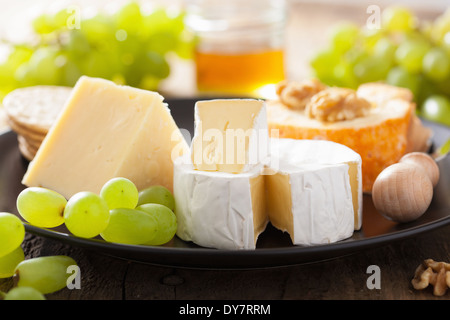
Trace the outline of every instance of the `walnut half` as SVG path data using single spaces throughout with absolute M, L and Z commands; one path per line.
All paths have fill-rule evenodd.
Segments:
M 281 102 L 288 107 L 292 109 L 299 110 L 304 110 L 311 97 L 322 90 L 323 90 L 327 87 L 316 79 L 312 79 L 299 82 L 293 81 L 283 81 L 279 83 L 277 87 L 276 92 Z
M 440 262 L 436 262 L 432 259 L 425 259 L 422 264 L 417 267 L 415 273 L 414 277 L 411 282 L 413 286 L 416 290 L 420 290 L 424 289 L 430 285 L 434 286 L 433 287 L 433 294 L 436 296 L 441 296 L 445 294 L 447 290 L 450 286 L 450 263 Z
M 305 109 L 305 113 L 310 117 L 325 122 L 333 122 L 347 120 L 351 120 L 358 117 L 366 116 L 370 112 L 371 104 L 365 99 L 357 96 L 356 91 L 352 89 L 346 88 L 330 87 L 315 94 L 310 100 Z

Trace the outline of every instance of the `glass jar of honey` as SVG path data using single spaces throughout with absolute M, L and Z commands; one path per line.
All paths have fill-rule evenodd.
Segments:
M 284 61 L 284 34 L 286 22 L 286 4 L 284 0 L 188 0 L 186 23 L 196 36 L 195 60 L 197 89 L 201 93 L 240 95 L 253 96 L 264 96 L 264 91 L 273 89 L 276 84 L 285 78 Z

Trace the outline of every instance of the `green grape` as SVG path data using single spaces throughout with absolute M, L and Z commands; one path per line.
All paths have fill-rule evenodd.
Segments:
M 7 255 L 20 246 L 24 239 L 25 235 L 25 228 L 21 220 L 16 216 L 10 213 L 4 212 L 0 212 L 0 257 Z
M 116 31 L 116 27 L 111 17 L 102 13 L 100 13 L 90 18 L 80 20 L 80 29 L 90 44 L 96 46 L 100 43 L 105 42 L 114 41 L 114 36 Z
M 123 6 L 116 14 L 115 17 L 117 28 L 126 30 L 129 33 L 138 33 L 142 29 L 143 25 L 143 20 L 141 10 L 139 5 L 137 2 L 131 1 Z
M 80 70 L 82 74 L 93 77 L 98 77 L 107 79 L 111 79 L 117 71 L 117 63 L 112 61 L 113 57 L 113 51 L 105 50 L 105 52 L 110 52 L 109 56 L 105 56 L 105 53 L 101 51 L 97 51 L 93 50 L 85 58 L 80 64 Z
M 170 67 L 168 63 L 163 56 L 155 52 L 144 52 L 137 55 L 134 61 L 125 74 L 127 83 L 133 86 L 139 86 L 142 81 L 147 74 L 151 75 L 155 78 L 164 79 L 169 75 L 170 71 Z
M 436 47 L 429 50 L 425 55 L 423 59 L 423 66 L 422 64 L 424 74 L 429 78 L 435 81 L 441 81 L 447 78 L 450 72 L 450 58 L 444 50 L 440 48 Z
M 105 183 L 100 192 L 100 196 L 105 200 L 110 210 L 117 208 L 127 208 L 134 209 L 138 203 L 139 195 L 138 189 L 132 181 L 126 178 L 121 177 L 117 177 L 112 179 Z
M 392 6 L 383 10 L 381 18 L 382 26 L 384 28 L 391 31 L 408 31 L 412 29 L 415 25 L 415 18 L 412 12 L 407 8 L 400 6 Z
M 330 49 L 326 49 L 316 53 L 312 59 L 311 58 L 310 64 L 314 71 L 317 77 L 321 80 L 330 77 L 332 77 L 331 73 L 335 65 L 339 63 L 341 58 L 339 54 Z
M 15 287 L 10 290 L 5 294 L 4 299 L 5 300 L 46 300 L 45 296 L 40 292 L 34 288 L 32 287 Z
M 446 154 L 450 152 L 450 139 L 448 139 L 445 143 L 440 146 L 437 151 L 437 154 L 441 155 L 441 156 Z
M 9 85 L 15 82 L 14 73 L 14 69 L 13 69 L 6 63 L 4 63 L 0 65 L 0 87 L 4 87 Z
M 397 47 L 395 43 L 387 37 L 383 37 L 377 41 L 374 47 L 373 52 L 374 56 L 379 57 L 377 58 L 383 59 L 389 62 L 393 62 L 395 59 L 395 54 Z
M 56 26 L 54 25 L 54 21 L 51 15 L 47 14 L 42 14 L 34 19 L 32 22 L 32 26 L 35 32 L 39 34 L 47 34 L 52 32 L 56 30 Z
M 177 44 L 175 51 L 178 56 L 183 59 L 193 59 L 194 53 L 195 44 L 193 40 L 193 37 L 187 32 L 184 33 L 185 36 L 182 35 Z
M 422 61 L 425 55 L 430 48 L 430 44 L 425 41 L 419 40 L 406 40 L 399 45 L 395 53 L 396 62 L 407 71 L 411 73 L 419 73 L 422 69 Z
M 154 238 L 157 228 L 157 223 L 155 218 L 144 212 L 134 209 L 118 208 L 110 210 L 110 221 L 106 229 L 100 234 L 103 239 L 109 242 L 136 245 L 144 244 L 150 241 Z
M 450 10 L 446 10 L 443 14 L 436 18 L 433 24 L 432 29 L 430 33 L 431 36 L 433 41 L 439 44 L 441 44 L 445 37 L 450 31 Z
M 28 62 L 34 51 L 29 46 L 23 45 L 16 45 L 11 48 L 11 51 L 6 60 L 0 67 L 0 86 L 16 85 L 17 80 L 15 77 L 15 73 L 20 67 Z
M 360 37 L 359 42 L 361 46 L 361 49 L 370 53 L 372 52 L 375 46 L 379 40 L 388 36 L 389 32 L 380 28 L 378 29 L 376 28 L 370 29 L 366 27 L 362 27 L 360 31 Z
M 450 126 L 450 101 L 448 97 L 441 95 L 432 95 L 425 100 L 422 107 L 422 114 L 425 119 L 432 121 L 441 123 Z
M 163 32 L 154 33 L 148 37 L 147 51 L 154 52 L 163 55 L 177 47 L 178 41 L 178 36 L 170 32 L 162 31 Z
M 50 47 L 46 46 L 42 46 L 37 49 L 33 54 L 28 62 L 29 72 L 31 72 L 31 76 L 35 79 L 36 83 L 43 85 L 58 85 L 60 78 L 60 70 L 55 63 L 60 52 L 57 48 Z
M 139 192 L 139 199 L 137 204 L 138 206 L 143 204 L 150 203 L 155 203 L 159 204 L 164 205 L 173 211 L 175 206 L 175 200 L 173 195 L 165 186 L 156 185 L 147 188 Z
M 356 24 L 349 22 L 343 22 L 338 24 L 333 27 L 330 35 L 332 47 L 338 52 L 345 52 L 355 45 L 359 34 L 359 28 Z
M 414 99 L 417 105 L 416 111 L 418 115 L 419 114 L 421 113 L 421 107 L 423 103 L 429 96 L 441 93 L 438 87 L 435 83 L 423 75 L 420 75 L 418 84 L 417 94 Z
M 63 215 L 67 200 L 60 194 L 52 190 L 40 187 L 29 187 L 22 191 L 17 198 L 16 203 L 18 211 L 23 218 L 31 224 L 39 227 L 48 228 L 56 227 L 64 223 L 64 219 Z
M 66 86 L 74 86 L 78 80 L 82 75 L 82 74 L 78 65 L 74 61 L 67 59 L 66 63 L 61 67 L 61 71 L 62 75 L 61 85 Z
M 61 255 L 59 256 L 47 256 L 27 259 L 19 263 L 16 268 L 14 276 L 18 287 L 31 287 L 44 294 L 52 293 L 60 290 L 66 287 L 68 278 L 73 276 L 73 273 L 68 273 L 68 268 L 71 266 L 77 266 L 76 261 L 70 257 Z
M 450 55 L 450 29 L 444 36 L 441 44 L 444 50 Z
M 398 66 L 391 69 L 388 74 L 386 78 L 386 82 L 391 85 L 406 88 L 410 90 L 416 97 L 418 92 L 420 82 L 418 77 L 408 72 L 401 67 Z
M 341 87 L 356 88 L 358 85 L 358 81 L 353 72 L 353 68 L 351 64 L 344 61 L 342 61 L 336 65 L 333 69 L 333 76 Z
M 17 265 L 25 259 L 23 250 L 21 246 L 18 246 L 16 249 L 9 253 L 4 256 L 0 257 L 0 278 L 8 278 L 13 276 Z
M 91 192 L 83 191 L 77 193 L 71 197 L 68 201 L 64 211 L 64 218 L 65 224 L 69 231 L 76 236 L 86 238 L 91 238 L 100 234 L 107 226 L 109 222 L 109 209 L 105 200 L 96 194 Z
M 385 59 L 375 56 L 370 56 L 362 60 L 356 64 L 353 69 L 354 73 L 357 78 L 361 83 L 368 82 L 372 82 L 381 80 L 385 79 L 391 67 L 391 64 L 389 60 Z
M 66 8 L 59 10 L 52 18 L 54 27 L 59 28 L 59 29 L 68 27 L 69 18 L 70 18 L 73 13 L 74 12 L 72 12 Z
M 166 10 L 162 8 L 153 10 L 150 14 L 142 16 L 142 34 L 143 39 L 148 39 L 148 42 L 152 42 L 153 36 L 159 34 L 170 34 L 179 37 L 185 28 L 184 23 L 184 16 L 182 13 L 176 16 L 171 16 L 169 17 Z
M 91 49 L 90 44 L 84 32 L 80 30 L 75 29 L 68 33 L 68 40 L 65 46 L 65 50 L 67 51 L 69 56 L 73 59 L 80 59 L 87 55 Z
M 154 238 L 144 244 L 151 245 L 161 245 L 166 243 L 170 241 L 174 236 L 177 230 L 177 220 L 174 212 L 167 207 L 163 205 L 154 203 L 147 203 L 139 206 L 135 209 L 145 212 L 154 217 L 156 221 L 157 227 Z

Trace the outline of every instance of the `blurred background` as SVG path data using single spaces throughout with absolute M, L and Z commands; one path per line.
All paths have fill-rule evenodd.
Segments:
M 275 96 L 274 86 L 284 79 L 297 80 L 316 77 L 327 84 L 355 88 L 363 82 L 381 81 L 410 89 L 414 94 L 420 116 L 450 126 L 450 13 L 448 0 L 359 1 L 299 0 L 222 1 L 212 0 L 166 0 L 162 1 L 96 0 L 22 0 L 13 2 L 0 0 L 0 99 L 14 88 L 42 84 L 72 86 L 82 74 L 110 79 L 116 82 L 159 92 L 167 98 L 229 95 L 271 98 Z

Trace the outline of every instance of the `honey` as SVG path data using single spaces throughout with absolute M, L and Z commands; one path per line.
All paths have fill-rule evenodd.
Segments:
M 286 4 L 284 0 L 226 0 L 188 0 L 186 21 L 187 27 L 197 36 L 195 57 L 197 90 L 201 93 L 224 94 L 247 96 L 257 96 L 259 92 L 284 80 L 284 37 L 286 21 Z
M 208 92 L 220 92 L 232 94 L 247 94 L 251 95 L 266 85 L 279 83 L 285 78 L 284 67 L 284 55 L 283 50 L 269 49 L 256 52 L 221 53 L 219 52 L 201 52 L 197 51 L 195 57 L 196 64 L 197 86 L 199 91 Z

